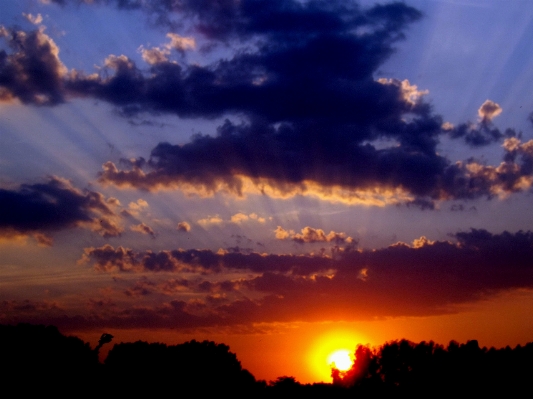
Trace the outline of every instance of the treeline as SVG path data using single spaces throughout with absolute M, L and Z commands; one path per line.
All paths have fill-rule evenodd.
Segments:
M 292 377 L 284 376 L 268 383 L 256 380 L 253 375 L 242 367 L 235 354 L 230 351 L 228 346 L 208 341 L 198 342 L 194 340 L 180 345 L 140 342 L 114 344 L 103 364 L 98 361 L 98 351 L 102 345 L 109 343 L 112 337 L 104 334 L 98 346 L 94 349 L 78 338 L 64 336 L 55 327 L 20 324 L 16 326 L 0 326 L 0 360 L 2 364 L 0 379 L 4 392 L 15 392 L 17 396 L 48 393 L 63 397 L 96 395 L 102 397 L 130 395 L 136 397 L 141 395 L 154 397 L 172 395 L 185 397 L 229 394 L 233 397 L 250 397 L 259 398 L 296 396 L 315 397 L 388 397 L 394 395 L 409 395 L 415 397 L 426 397 L 446 394 L 475 395 L 493 394 L 517 395 L 521 392 L 530 392 L 533 387 L 533 343 L 511 349 L 480 348 L 476 340 L 461 344 L 452 341 L 447 347 L 430 342 L 415 344 L 406 340 L 390 342 L 378 348 L 358 346 L 355 352 L 356 357 L 351 369 L 345 372 L 332 369 L 332 384 L 300 384 Z
M 383 396 L 403 394 L 420 397 L 455 394 L 480 396 L 485 395 L 491 396 L 497 393 L 507 395 L 517 395 L 522 392 L 532 392 L 533 384 L 533 343 L 529 343 L 524 346 L 519 345 L 513 349 L 509 347 L 500 349 L 481 347 L 475 339 L 463 344 L 452 341 L 447 347 L 430 342 L 423 342 L 416 344 L 406 340 L 401 340 L 388 343 L 376 349 L 372 349 L 366 346 L 358 346 L 355 352 L 355 360 L 350 370 L 343 372 L 332 370 L 333 384 L 345 388 L 362 396 L 379 394 Z

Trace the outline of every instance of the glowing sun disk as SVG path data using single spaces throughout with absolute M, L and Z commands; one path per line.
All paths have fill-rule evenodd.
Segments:
M 341 371 L 349 370 L 353 362 L 351 356 L 350 351 L 346 349 L 341 349 L 331 353 L 328 357 L 328 363 L 333 367 Z

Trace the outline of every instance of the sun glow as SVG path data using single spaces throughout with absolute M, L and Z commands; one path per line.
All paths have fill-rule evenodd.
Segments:
M 327 359 L 331 367 L 343 371 L 349 370 L 353 363 L 353 357 L 350 350 L 346 349 L 339 349 L 329 355 Z
M 310 369 L 315 376 L 316 381 L 331 382 L 331 378 L 332 366 L 341 371 L 349 370 L 353 362 L 353 356 L 356 346 L 364 341 L 361 337 L 353 331 L 345 330 L 335 330 L 321 335 L 316 339 L 314 344 L 310 349 L 308 357 L 308 362 Z

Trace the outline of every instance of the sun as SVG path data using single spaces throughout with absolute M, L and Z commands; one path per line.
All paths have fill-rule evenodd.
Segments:
M 353 355 L 358 344 L 365 342 L 365 338 L 358 332 L 350 329 L 335 329 L 317 335 L 313 344 L 309 347 L 308 358 L 307 358 L 309 370 L 314 376 L 315 382 L 331 382 L 332 364 L 334 363 L 335 368 L 341 371 L 347 371 L 352 365 L 354 360 Z
M 346 349 L 339 349 L 330 354 L 327 359 L 328 362 L 332 368 L 336 368 L 340 371 L 345 371 L 351 368 L 353 363 L 353 359 L 350 351 Z

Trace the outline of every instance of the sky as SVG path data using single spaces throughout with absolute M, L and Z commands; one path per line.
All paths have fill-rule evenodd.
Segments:
M 174 344 L 195 338 L 226 343 L 255 378 L 269 380 L 288 374 L 301 382 L 331 381 L 327 357 L 336 349 L 354 350 L 357 344 L 379 345 L 398 338 L 443 342 L 477 339 L 483 346 L 513 346 L 532 341 L 533 277 L 532 189 L 533 179 L 533 55 L 529 45 L 533 32 L 533 3 L 525 0 L 415 0 L 396 3 L 342 0 L 2 0 L 0 18 L 0 324 L 44 323 L 96 344 L 103 331 L 115 335 L 115 342 L 142 340 Z

